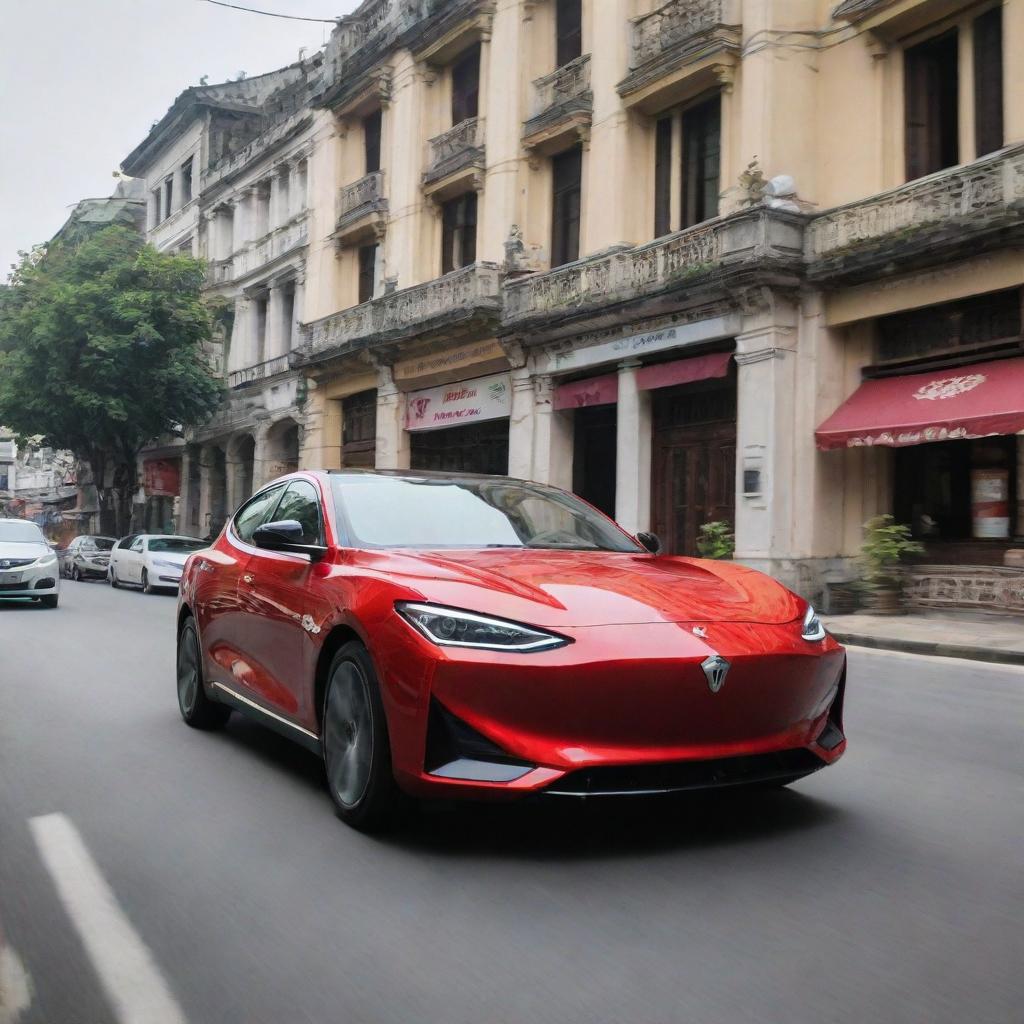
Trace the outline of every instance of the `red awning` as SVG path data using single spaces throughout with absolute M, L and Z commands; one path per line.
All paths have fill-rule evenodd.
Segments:
M 1024 431 L 1024 357 L 1005 360 L 985 362 L 957 368 L 867 381 L 816 430 L 816 442 L 820 449 L 871 446 L 901 447 L 936 441 L 1009 434 Z
M 650 390 L 690 383 L 707 379 L 723 377 L 727 375 L 732 353 L 712 353 L 669 362 L 641 367 L 637 372 L 637 385 L 642 390 Z
M 617 374 L 610 374 L 591 378 L 560 385 L 554 391 L 553 409 L 560 410 L 601 405 L 616 404 L 618 397 L 618 381 Z

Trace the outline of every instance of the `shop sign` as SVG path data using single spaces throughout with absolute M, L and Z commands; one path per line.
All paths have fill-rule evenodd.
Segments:
M 391 371 L 396 386 L 403 390 L 434 384 L 439 384 L 465 375 L 467 371 L 476 375 L 506 369 L 509 364 L 503 348 L 495 339 L 485 339 L 440 352 L 424 354 L 396 361 Z
M 177 497 L 180 492 L 180 459 L 146 459 L 143 464 L 145 493 L 149 496 L 164 497 Z
M 407 400 L 406 429 L 410 431 L 432 430 L 507 417 L 511 410 L 511 391 L 509 374 L 505 373 L 417 391 L 409 393 Z
M 553 354 L 551 358 L 551 370 L 555 372 L 620 360 L 641 357 L 647 354 L 669 350 L 682 346 L 733 337 L 739 331 L 739 317 L 714 317 L 687 324 L 672 325 L 659 330 L 626 336 L 586 348 L 578 348 Z
M 616 404 L 618 397 L 618 378 L 616 373 L 560 385 L 555 391 L 553 404 L 554 410 L 562 410 L 612 404 Z

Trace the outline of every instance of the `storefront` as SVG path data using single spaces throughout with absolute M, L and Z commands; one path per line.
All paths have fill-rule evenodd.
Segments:
M 177 500 L 180 493 L 181 463 L 180 458 L 150 458 L 143 461 L 143 481 L 145 500 L 143 519 L 143 528 L 146 532 L 157 533 L 176 533 L 175 518 Z
M 572 490 L 611 518 L 615 516 L 617 453 L 617 417 L 618 379 L 616 373 L 560 384 L 554 391 L 553 406 L 556 413 L 572 416 L 573 455 Z
M 504 475 L 509 472 L 509 426 L 512 404 L 510 365 L 504 349 L 493 337 L 452 345 L 435 341 L 395 362 L 390 374 L 404 404 L 402 425 L 407 436 L 409 465 L 412 469 Z

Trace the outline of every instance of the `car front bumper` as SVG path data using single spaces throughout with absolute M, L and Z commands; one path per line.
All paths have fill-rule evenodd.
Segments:
M 713 624 L 703 639 L 693 633 L 693 624 L 654 623 L 561 630 L 575 642 L 563 648 L 528 655 L 437 647 L 396 628 L 388 654 L 380 658 L 396 776 L 404 788 L 419 795 L 520 796 L 534 792 L 576 796 L 684 790 L 798 778 L 836 761 L 846 749 L 841 717 L 845 682 L 845 651 L 830 637 L 815 644 L 801 639 L 799 625 Z M 714 652 L 731 664 L 722 690 L 712 693 L 700 664 Z
M 22 598 L 27 597 L 36 598 L 59 593 L 59 572 L 58 565 L 55 561 L 45 565 L 32 565 L 15 569 L 0 570 L 0 598 Z

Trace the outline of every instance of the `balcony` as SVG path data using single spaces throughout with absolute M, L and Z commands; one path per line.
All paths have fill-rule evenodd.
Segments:
M 773 283 L 797 283 L 802 266 L 802 216 L 759 208 L 701 224 L 635 248 L 617 247 L 548 272 L 506 282 L 503 324 L 504 328 L 545 330 L 555 335 L 563 325 L 570 331 L 572 321 L 610 313 L 621 321 L 623 303 L 655 308 L 669 295 L 676 306 L 682 299 L 735 301 L 739 289 L 757 283 L 760 277 L 770 277 Z
M 294 363 L 310 364 L 413 337 L 425 337 L 440 333 L 449 338 L 482 322 L 496 322 L 500 311 L 500 279 L 497 265 L 488 263 L 478 263 L 425 283 L 393 292 L 303 326 L 304 343 L 300 352 L 293 354 Z
M 207 285 L 212 287 L 231 282 L 234 277 L 234 257 L 228 257 L 223 259 L 213 260 L 208 261 L 206 280 Z
M 995 246 L 1019 245 L 1024 239 L 1024 145 L 1016 145 L 962 166 L 946 169 L 875 196 L 837 207 L 813 219 L 806 232 L 806 252 L 810 280 L 868 280 L 896 262 L 904 270 L 977 254 Z
M 234 390 L 255 383 L 288 371 L 289 367 L 289 356 L 285 354 L 263 362 L 228 374 L 228 388 Z
M 449 190 L 462 191 L 467 184 L 470 188 L 479 181 L 485 166 L 484 131 L 484 120 L 477 118 L 472 118 L 463 121 L 447 131 L 428 141 L 429 165 L 422 178 L 423 189 L 427 194 L 443 198 L 442 194 Z
M 304 214 L 299 218 L 274 229 L 249 247 L 235 254 L 233 261 L 233 277 L 237 280 L 262 269 L 267 265 L 306 245 L 308 241 L 308 220 Z
M 528 150 L 544 153 L 554 152 L 587 135 L 592 120 L 593 98 L 591 90 L 591 56 L 585 54 L 548 75 L 534 81 L 533 115 L 523 125 L 523 144 Z
M 670 0 L 658 9 L 633 21 L 629 75 L 617 87 L 626 104 L 651 114 L 698 94 L 715 85 L 716 81 L 731 81 L 732 69 L 738 61 L 740 42 L 739 27 L 729 21 L 740 20 L 731 0 Z
M 382 171 L 375 171 L 339 189 L 337 196 L 335 238 L 341 244 L 353 244 L 365 238 L 379 234 L 386 222 L 388 202 L 384 195 L 384 175 Z

